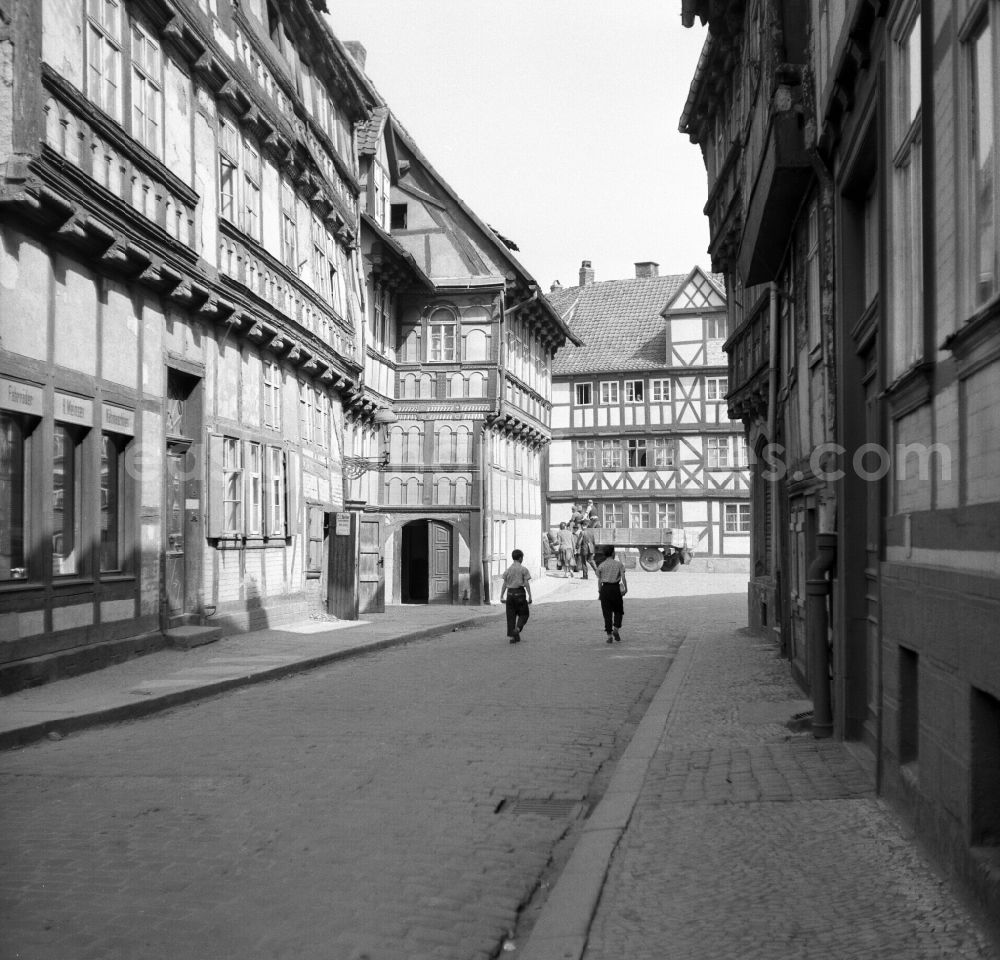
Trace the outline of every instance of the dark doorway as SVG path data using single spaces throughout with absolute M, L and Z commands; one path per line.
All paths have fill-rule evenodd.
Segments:
M 406 524 L 402 529 L 400 593 L 401 603 L 449 604 L 453 603 L 454 581 L 453 570 L 452 527 L 445 523 L 433 520 L 420 520 Z
M 427 603 L 429 599 L 429 583 L 428 572 L 429 550 L 428 521 L 415 521 L 404 526 L 402 532 L 401 573 L 401 603 Z

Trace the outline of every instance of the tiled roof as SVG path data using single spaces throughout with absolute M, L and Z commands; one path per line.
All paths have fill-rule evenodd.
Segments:
M 551 292 L 546 296 L 583 344 L 577 348 L 568 344 L 557 351 L 552 370 L 553 375 L 636 370 L 666 365 L 665 319 L 659 314 L 690 274 L 681 274 L 598 282 Z
M 377 152 L 383 126 L 388 114 L 388 107 L 377 107 L 368 121 L 357 124 L 357 147 L 359 154 L 373 154 Z

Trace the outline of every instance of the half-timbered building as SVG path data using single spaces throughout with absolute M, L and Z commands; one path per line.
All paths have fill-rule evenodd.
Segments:
M 743 419 L 754 452 L 751 623 L 772 632 L 813 697 L 815 735 L 838 735 L 871 750 L 881 790 L 908 811 L 925 841 L 997 912 L 1000 907 L 1000 646 L 995 640 L 1000 603 L 1000 226 L 997 186 L 1000 181 L 1000 2 L 996 0 L 918 0 L 830 2 L 682 0 L 683 20 L 708 22 L 708 34 L 680 126 L 701 147 L 706 164 L 713 267 L 725 272 L 730 308 L 730 411 Z
M 358 133 L 365 206 L 361 227 L 367 306 L 361 407 L 347 418 L 346 447 L 347 497 L 360 513 L 359 610 L 378 610 L 383 603 L 482 603 L 498 596 L 500 576 L 516 546 L 523 550 L 527 567 L 537 576 L 541 567 L 542 500 L 540 463 L 550 435 L 551 367 L 554 352 L 573 339 L 564 323 L 511 252 L 509 244 L 474 214 L 448 185 L 384 104 Z M 379 411 L 391 402 L 392 422 L 379 422 Z
M 548 297 L 583 343 L 560 350 L 553 364 L 553 439 L 548 460 L 547 523 L 569 521 L 574 504 L 592 500 L 603 530 L 602 538 L 638 546 L 647 541 L 686 546 L 698 557 L 731 559 L 734 567 L 746 566 L 750 529 L 746 451 L 740 423 L 730 420 L 727 412 L 728 372 L 722 346 L 726 338 L 726 304 L 719 278 L 695 267 L 689 274 L 660 276 L 655 262 L 637 263 L 635 278 L 596 282 L 590 261 L 582 262 L 578 287 L 553 288 Z
M 226 631 L 273 624 L 324 608 L 326 574 L 321 516 L 343 503 L 337 432 L 360 387 L 361 274 L 357 252 L 359 186 L 353 127 L 370 116 L 373 102 L 356 78 L 352 61 L 308 0 L 277 5 L 258 0 L 4 0 L 0 5 L 4 76 L 0 152 L 0 652 L 5 687 L 92 665 L 166 642 L 195 642 Z

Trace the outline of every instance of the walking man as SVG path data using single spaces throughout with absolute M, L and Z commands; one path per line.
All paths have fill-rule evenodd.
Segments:
M 523 566 L 523 552 L 518 548 L 512 551 L 513 562 L 504 573 L 500 598 L 502 603 L 506 600 L 507 634 L 510 643 L 519 643 L 520 635 L 530 615 L 529 606 L 532 602 L 530 582 L 531 576 L 527 568 Z
M 606 636 L 606 643 L 610 644 L 614 641 L 621 642 L 619 630 L 621 626 L 624 612 L 623 598 L 628 589 L 623 565 L 615 556 L 614 546 L 607 546 L 606 557 L 597 568 L 597 575 L 599 587 L 599 594 Z

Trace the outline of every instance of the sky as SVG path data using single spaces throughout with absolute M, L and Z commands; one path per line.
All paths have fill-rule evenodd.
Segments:
M 635 262 L 657 261 L 661 274 L 686 274 L 696 263 L 708 268 L 708 222 L 702 211 L 708 191 L 700 149 L 676 130 L 705 35 L 703 26 L 685 29 L 680 24 L 681 0 L 502 0 L 328 0 L 330 25 L 341 41 L 359 40 L 367 50 L 366 73 L 437 171 L 479 218 L 519 245 L 515 255 L 546 293 L 555 279 L 565 286 L 577 285 L 581 260 L 591 260 L 597 281 L 633 277 Z

